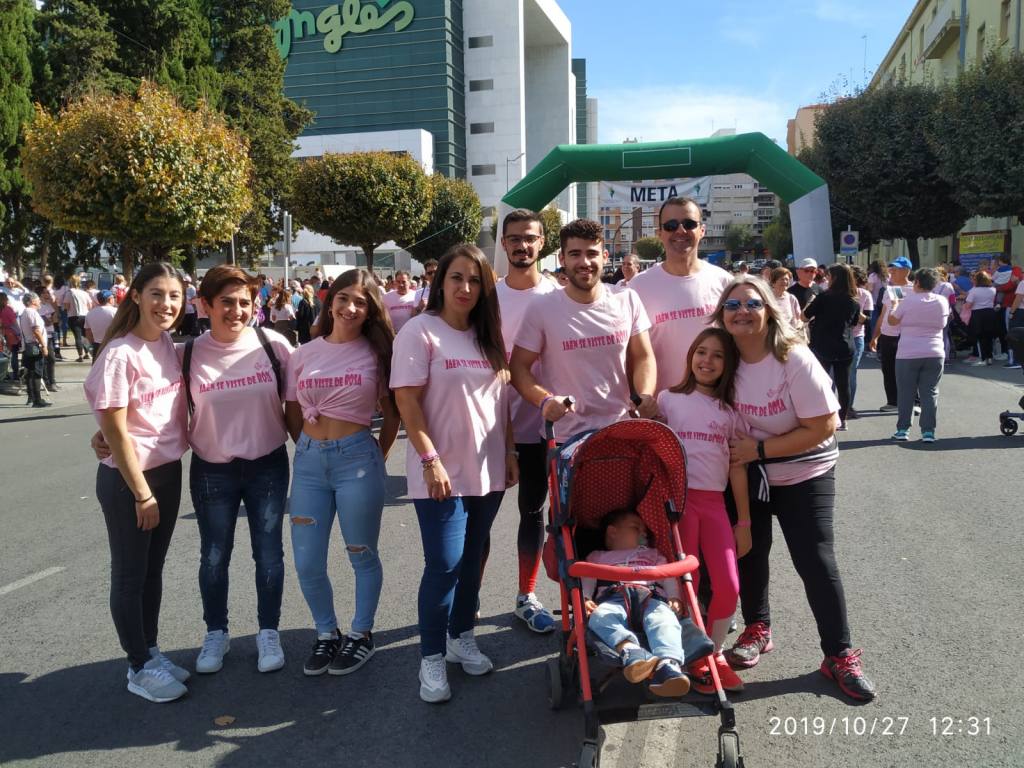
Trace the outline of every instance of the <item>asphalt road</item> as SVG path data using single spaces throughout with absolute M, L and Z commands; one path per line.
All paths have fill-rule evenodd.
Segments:
M 79 393 L 86 367 L 66 363 L 58 371 L 66 386 L 46 412 L 22 408 L 14 397 L 0 398 L 0 764 L 14 766 L 209 766 L 348 765 L 428 768 L 454 766 L 570 766 L 576 758 L 583 720 L 577 707 L 552 714 L 546 707 L 543 662 L 556 652 L 553 638 L 533 635 L 510 615 L 515 589 L 515 490 L 508 493 L 494 529 L 492 553 L 481 596 L 480 646 L 495 659 L 496 673 L 478 680 L 451 668 L 452 702 L 440 707 L 418 700 L 415 598 L 422 560 L 414 512 L 404 495 L 404 440 L 389 462 L 390 487 L 381 544 L 386 573 L 373 661 L 352 677 L 305 678 L 300 670 L 312 638 L 309 615 L 296 581 L 286 540 L 287 577 L 281 628 L 289 664 L 277 674 L 256 672 L 254 587 L 246 533 L 239 529 L 230 600 L 233 645 L 220 674 L 192 678 L 188 697 L 171 705 L 151 705 L 125 692 L 125 664 L 107 611 L 108 551 L 94 488 L 95 463 L 85 444 L 96 426 Z M 1024 579 L 1021 575 L 1024 434 L 1009 439 L 998 435 L 997 413 L 1015 407 L 1024 383 L 1019 371 L 955 367 L 942 381 L 938 444 L 890 443 L 895 417 L 867 410 L 882 402 L 879 371 L 862 370 L 859 403 L 865 414 L 842 436 L 836 528 L 854 639 L 881 694 L 872 705 L 852 706 L 816 671 L 821 660 L 811 615 L 778 533 L 773 558 L 772 600 L 776 650 L 745 675 L 748 690 L 735 698 L 739 731 L 748 766 L 1024 766 L 1020 665 Z M 608 727 L 602 765 L 626 768 L 711 766 L 716 756 L 716 720 L 698 718 Z M 161 645 L 176 662 L 191 668 L 203 634 L 197 582 L 198 532 L 187 493 L 165 573 Z M 351 617 L 353 590 L 348 560 L 335 539 L 330 562 L 340 620 Z M 555 604 L 557 589 L 542 583 L 541 598 Z M 229 726 L 215 723 L 221 715 L 235 718 Z M 974 736 L 970 717 L 981 718 Z

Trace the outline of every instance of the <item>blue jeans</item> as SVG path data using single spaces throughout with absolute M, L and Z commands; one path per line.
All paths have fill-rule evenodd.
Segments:
M 289 476 L 287 449 L 282 445 L 267 455 L 253 460 L 238 459 L 225 463 L 208 463 L 193 452 L 190 467 L 190 492 L 199 527 L 201 551 L 199 582 L 207 631 L 228 630 L 228 603 L 229 569 L 240 504 L 245 504 L 255 570 L 259 629 L 277 629 L 280 617 L 284 577 L 282 527 Z
M 505 491 L 496 491 L 480 497 L 451 497 L 442 501 L 427 499 L 414 499 L 422 540 L 425 564 L 418 596 L 418 609 L 421 653 L 424 657 L 444 653 L 446 649 L 446 633 L 454 638 L 473 628 L 481 577 L 482 555 Z
M 672 609 L 664 602 L 652 598 L 648 600 L 644 608 L 643 625 L 651 653 L 658 658 L 675 659 L 681 663 L 685 662 L 682 644 L 680 623 Z M 628 618 L 622 594 L 616 593 L 599 603 L 597 609 L 590 615 L 587 626 L 596 635 L 608 646 L 615 650 L 619 644 L 627 641 L 640 645 L 637 635 L 628 627 Z
M 352 632 L 368 632 L 372 630 L 383 582 L 383 571 L 378 551 L 378 543 L 385 492 L 385 467 L 379 446 L 367 429 L 340 440 L 317 441 L 302 433 L 296 445 L 290 507 L 293 552 L 298 579 L 318 633 L 332 633 L 338 626 L 333 600 L 333 592 L 327 569 L 327 555 L 333 521 L 336 514 L 349 559 L 355 574 L 355 612 L 351 626 Z
M 857 383 L 857 370 L 864 353 L 865 347 L 865 336 L 852 337 L 854 346 L 853 355 L 850 371 L 850 387 L 849 408 L 853 408 L 855 400 Z

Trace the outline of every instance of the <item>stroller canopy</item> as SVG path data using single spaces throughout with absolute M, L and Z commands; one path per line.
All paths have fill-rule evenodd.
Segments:
M 673 431 L 660 423 L 643 418 L 618 422 L 599 430 L 582 433 L 571 438 L 560 449 L 557 465 L 557 474 L 561 519 L 555 521 L 557 525 L 567 524 L 596 529 L 605 515 L 615 509 L 635 509 L 653 534 L 658 549 L 670 562 L 674 557 L 666 505 L 670 500 L 680 515 L 686 502 L 686 462 L 683 446 Z

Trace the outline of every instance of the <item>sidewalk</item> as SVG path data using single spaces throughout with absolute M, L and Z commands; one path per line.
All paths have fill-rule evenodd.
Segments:
M 68 409 L 74 408 L 79 413 L 88 411 L 82 385 L 90 369 L 90 362 L 74 363 L 77 356 L 73 347 L 61 347 L 66 361 L 57 360 L 55 375 L 60 391 L 44 394 L 44 398 L 53 403 L 50 408 L 36 409 L 26 403 L 27 396 L 23 385 L 19 394 L 0 394 L 0 422 L 46 417 L 55 412 L 66 416 Z

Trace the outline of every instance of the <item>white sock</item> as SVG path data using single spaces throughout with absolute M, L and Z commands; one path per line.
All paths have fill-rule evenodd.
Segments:
M 729 627 L 731 623 L 731 617 L 727 617 L 721 619 L 715 620 L 712 624 L 710 636 L 714 644 L 714 650 L 716 655 L 722 651 L 725 642 L 728 635 Z
M 640 645 L 631 641 L 626 641 L 621 648 L 620 653 L 624 653 L 629 650 L 633 650 L 634 649 L 638 650 L 642 647 Z

